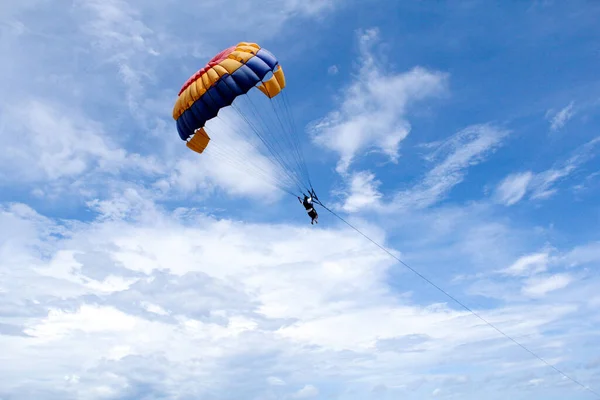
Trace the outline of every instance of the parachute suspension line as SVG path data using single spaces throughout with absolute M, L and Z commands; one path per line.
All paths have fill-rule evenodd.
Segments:
M 275 105 L 273 99 L 270 99 L 271 106 L 276 116 L 282 131 L 284 133 L 283 138 L 287 139 L 287 143 L 292 151 L 292 156 L 295 155 L 294 161 L 299 172 L 303 174 L 304 170 L 303 172 L 300 156 L 297 148 L 295 144 L 287 134 L 286 128 L 283 123 Z M 303 176 L 304 180 L 306 178 Z
M 236 111 L 250 126 L 254 132 L 259 138 L 265 146 L 269 151 L 279 166 L 280 172 L 285 175 L 286 179 L 292 182 L 292 186 L 295 186 L 296 189 L 301 192 L 302 190 L 302 186 L 300 181 L 293 173 L 291 169 L 288 165 L 282 154 L 268 139 L 265 135 L 268 131 L 264 130 L 262 131 L 254 126 L 241 111 L 238 107 L 233 107 Z
M 301 183 L 293 173 L 290 173 L 291 169 L 285 166 L 285 162 L 273 149 L 270 145 L 264 138 L 259 129 L 258 129 L 252 124 L 244 113 L 237 106 L 235 101 L 241 97 L 248 97 L 247 94 L 243 96 L 239 96 L 232 102 L 231 106 L 238 114 L 248 125 L 260 139 L 280 165 L 283 172 L 287 173 L 287 176 L 293 181 L 295 186 L 298 188 L 300 193 L 302 192 L 302 187 Z M 215 102 L 215 100 L 212 96 L 209 91 L 205 92 L 210 96 L 212 101 Z M 225 84 L 230 90 L 234 90 L 228 86 L 230 85 L 225 80 Z
M 246 122 L 255 132 L 267 147 L 275 158 L 277 158 L 277 154 L 270 149 L 268 145 L 263 139 L 259 132 L 248 119 L 239 109 L 232 101 L 231 107 L 235 110 L 236 110 L 239 116 L 246 121 Z M 206 93 L 207 93 L 213 102 L 215 102 L 215 100 L 208 90 Z M 298 188 L 301 193 L 302 191 L 301 185 L 298 186 L 298 183 L 295 182 L 295 185 L 299 187 Z M 286 168 L 282 164 L 283 172 L 287 172 Z M 294 176 L 289 176 L 293 180 Z M 224 120 L 220 118 L 219 118 L 222 122 Z M 217 112 L 217 116 L 218 118 L 218 114 Z
M 270 102 L 281 129 L 285 134 L 283 137 L 286 139 L 287 143 L 292 151 L 292 155 L 295 156 L 295 161 L 299 171 L 301 175 L 302 173 L 304 179 L 308 180 L 305 171 L 304 165 L 305 163 L 297 141 L 294 140 L 293 129 L 289 119 L 283 119 L 288 122 L 287 126 L 284 125 L 281 114 L 283 114 L 281 111 L 281 107 L 277 108 L 279 97 L 285 94 L 285 91 L 281 91 L 278 95 L 273 98 L 269 98 L 269 102 Z
M 291 129 L 292 135 L 295 139 L 298 147 L 298 151 L 302 159 L 302 165 L 308 181 L 310 188 L 314 191 L 307 165 L 302 150 L 302 143 L 300 139 L 300 135 L 297 128 L 288 98 L 287 92 L 281 93 L 282 103 L 283 103 L 282 107 L 285 111 L 287 116 L 286 120 L 289 122 Z
M 280 163 L 283 169 L 295 182 L 301 192 L 303 191 L 302 186 L 303 186 L 302 181 L 297 175 L 292 163 L 286 155 L 285 149 L 282 144 L 278 134 L 274 130 L 269 128 L 268 123 L 265 118 L 261 114 L 256 107 L 249 94 L 238 97 L 245 100 L 258 122 L 263 125 L 263 130 L 257 129 L 255 125 L 251 123 L 248 119 L 235 104 L 233 105 L 238 112 L 247 122 L 252 127 L 254 131 Z
M 266 117 L 263 116 L 255 105 L 250 96 L 251 95 L 245 95 L 244 100 L 245 100 L 257 121 L 261 124 L 262 128 L 261 134 L 269 141 L 286 166 L 288 173 L 296 176 L 298 182 L 301 183 L 301 179 L 296 175 L 293 166 L 293 161 L 289 158 L 284 146 L 275 129 L 269 126 L 270 121 L 267 121 Z
M 282 103 L 283 103 L 282 107 L 285 111 L 287 116 L 286 120 L 290 123 L 291 129 L 292 134 L 296 141 L 298 147 L 298 151 L 302 159 L 302 163 L 310 188 L 314 191 L 307 165 L 302 151 L 302 143 L 300 139 L 300 135 L 297 128 L 288 98 L 287 92 L 281 93 Z
M 296 157 L 295 161 L 299 171 L 305 181 L 306 185 L 312 187 L 310 179 L 306 165 L 305 159 L 301 150 L 299 140 L 293 140 L 298 138 L 296 136 L 294 133 L 295 131 L 289 119 L 284 118 L 282 119 L 279 114 L 281 113 L 277 111 L 277 105 L 280 104 L 276 100 L 270 99 L 271 104 L 282 130 L 287 133 L 285 136 L 292 150 Z M 282 120 L 286 120 L 288 123 L 286 127 Z M 282 107 L 280 105 L 279 108 L 281 111 Z M 281 96 L 284 93 L 280 93 Z
M 285 138 L 286 140 L 285 129 L 281 135 L 281 129 L 277 129 L 277 124 L 271 116 L 270 121 L 263 117 L 249 94 L 242 96 L 248 103 L 258 121 L 262 123 L 265 128 L 263 132 L 264 134 L 269 135 L 274 147 L 276 146 L 279 154 L 286 165 L 289 173 L 295 176 L 300 184 L 300 186 L 306 186 L 302 181 L 301 176 L 297 176 L 299 171 L 302 175 L 302 169 L 296 158 L 286 150 L 286 144 L 284 140 Z M 273 109 L 278 120 L 280 117 L 275 109 Z M 287 145 L 293 150 L 293 144 L 289 144 L 289 139 Z M 270 127 L 269 121 L 273 125 Z M 296 164 L 296 168 L 294 168 L 294 164 Z
M 317 200 L 315 202 L 365 238 L 378 247 L 407 268 L 419 277 L 442 293 L 479 319 L 505 337 L 542 362 L 567 379 L 593 394 L 600 399 L 600 393 L 585 385 L 565 373 L 547 361 L 507 334 L 490 322 L 485 319 L 462 302 L 451 295 L 439 286 L 407 264 L 384 247 L 369 237 L 336 213 Z
M 295 164 L 296 168 L 294 172 L 298 173 L 304 182 L 304 187 L 308 192 L 312 186 L 304 158 L 301 150 L 299 138 L 290 119 L 291 116 L 289 110 L 281 107 L 276 106 L 280 104 L 278 100 L 287 93 L 283 89 L 274 96 L 269 95 L 268 85 L 265 85 L 264 77 L 262 81 L 264 87 L 260 88 L 265 90 L 274 112 L 279 126 L 275 126 L 273 132 L 281 132 L 284 134 L 274 134 L 275 139 L 281 138 L 281 142 L 277 140 L 277 145 L 282 144 L 290 148 L 289 162 Z M 252 107 L 257 110 L 249 95 L 248 99 L 251 103 Z M 287 112 L 289 118 L 282 118 L 285 114 L 282 109 Z M 287 127 L 283 121 L 284 119 L 288 122 Z
M 241 172 L 248 174 L 252 174 L 263 179 L 263 181 L 273 187 L 281 190 L 295 197 L 297 196 L 279 182 L 273 178 L 273 176 L 259 166 L 253 165 L 240 161 L 243 157 L 236 158 L 231 156 L 231 153 L 235 153 L 236 149 L 228 146 L 224 146 L 217 141 L 213 141 L 210 147 L 205 152 L 212 154 L 216 157 L 222 159 Z M 205 131 L 210 134 L 210 131 L 205 127 Z
M 238 156 L 238 163 L 242 165 L 247 169 L 257 168 L 261 170 L 268 179 L 273 179 L 273 172 L 268 172 L 258 166 L 241 160 L 247 160 L 247 155 L 242 153 L 235 147 L 231 146 L 227 146 L 231 153 L 236 153 Z M 278 166 L 271 158 L 265 157 L 265 158 L 274 168 L 277 175 L 282 182 L 278 184 L 282 187 L 284 183 L 288 187 L 294 187 L 295 184 L 288 175 L 283 175 Z M 223 119 L 219 116 L 217 116 L 218 119 L 232 130 L 242 137 L 246 135 L 246 132 L 242 132 L 238 126 L 232 126 L 227 120 Z M 218 144 L 218 140 L 214 140 L 213 145 Z M 221 148 L 226 147 L 219 144 Z
M 287 91 L 281 91 L 278 95 L 270 99 L 271 103 L 281 127 L 285 133 L 286 127 L 284 126 L 283 121 L 287 121 L 289 129 L 286 136 L 297 158 L 297 163 L 299 167 L 299 171 L 303 176 L 307 184 L 307 186 L 312 187 L 310 180 L 310 178 L 303 153 L 301 149 L 301 142 L 296 130 L 292 121 L 292 116 L 290 110 L 285 107 L 282 107 L 280 99 L 285 99 L 287 95 Z M 280 116 L 280 113 L 285 115 L 285 117 Z M 278 108 L 281 111 L 277 111 Z
M 239 109 L 236 105 L 232 103 L 232 107 L 245 122 L 251 127 L 254 132 L 259 138 L 267 148 L 280 165 L 283 171 L 287 173 L 288 175 L 295 183 L 300 192 L 302 192 L 302 187 L 301 183 L 297 179 L 297 178 L 294 174 L 290 174 L 290 169 L 285 164 L 281 157 L 277 154 L 269 143 L 265 140 L 263 136 L 260 132 L 248 119 Z
M 298 151 L 297 145 L 291 140 L 291 138 L 286 135 L 283 136 L 288 140 L 288 144 L 292 150 L 293 154 L 292 155 L 297 168 L 304 181 L 304 186 L 308 191 L 309 182 L 302 165 L 303 161 Z M 271 100 L 271 104 L 281 127 L 282 132 L 286 133 L 286 128 L 283 123 L 276 109 L 275 104 Z
M 254 168 L 248 165 L 244 170 L 267 175 L 270 180 L 276 179 L 280 187 L 284 186 L 297 194 L 314 193 L 307 166 L 301 150 L 301 140 L 291 120 L 290 106 L 277 107 L 282 99 L 285 106 L 285 84 L 281 80 L 279 62 L 266 50 L 267 59 L 260 54 L 261 46 L 255 43 L 238 42 L 238 44 L 227 48 L 217 54 L 203 67 L 190 76 L 180 89 L 173 110 L 173 116 L 177 123 L 177 130 L 181 138 L 195 138 L 193 142 L 187 142 L 190 149 L 202 154 L 211 138 L 194 137 L 199 128 L 205 127 L 208 121 L 218 116 L 221 109 L 231 106 L 242 120 L 251 128 L 267 150 L 256 140 L 247 141 L 275 168 L 272 172 L 261 159 Z M 218 155 L 232 163 L 235 153 L 222 151 L 217 148 L 213 153 L 209 148 L 208 152 Z M 242 112 L 238 106 L 246 101 L 250 104 L 254 116 Z M 270 101 L 277 118 L 267 114 L 263 106 L 265 101 Z M 261 106 L 257 108 L 252 100 L 252 96 L 261 92 L 267 95 L 255 101 Z M 241 151 L 241 165 L 248 159 L 246 151 Z M 238 144 L 245 148 L 245 143 L 229 143 L 226 139 L 222 142 L 231 146 Z M 234 75 L 239 72 L 244 77 L 242 81 L 235 79 Z M 254 57 L 258 63 L 246 62 Z M 275 87 L 278 93 L 267 93 Z M 243 137 L 252 136 L 245 131 Z

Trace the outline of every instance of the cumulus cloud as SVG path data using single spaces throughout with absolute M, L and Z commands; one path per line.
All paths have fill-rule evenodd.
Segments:
M 340 207 L 347 212 L 355 212 L 367 208 L 378 208 L 380 204 L 380 199 L 382 198 L 382 194 L 378 190 L 378 186 L 382 183 L 377 180 L 374 174 L 368 171 L 361 171 L 352 174 L 349 184 L 348 192 L 343 194 L 345 198 L 342 206 Z
M 122 397 L 148 390 L 171 397 L 184 386 L 198 397 L 222 389 L 223 381 L 229 390 L 261 397 L 322 398 L 321 381 L 345 385 L 359 375 L 364 383 L 356 386 L 367 392 L 377 385 L 430 390 L 458 382 L 467 383 L 457 377 L 431 375 L 429 371 L 441 361 L 481 366 L 482 374 L 489 367 L 489 358 L 500 357 L 510 345 L 470 314 L 441 303 L 423 307 L 409 297 L 402 297 L 386 282 L 393 260 L 352 231 L 333 227 L 308 234 L 305 227 L 245 223 L 221 220 L 190 210 L 165 211 L 148 201 L 138 204 L 130 192 L 132 213 L 124 214 L 109 203 L 94 209 L 101 214 L 90 222 L 73 224 L 47 218 L 20 204 L 2 209 L 1 220 L 0 270 L 5 278 L 0 287 L 3 307 L 0 319 L 6 369 L 0 370 L 2 395 L 30 390 L 45 398 L 98 398 L 101 394 Z M 577 310 L 570 305 L 525 304 L 485 311 L 486 318 L 512 335 L 535 337 L 538 344 L 547 327 L 563 324 Z M 561 285 L 532 281 L 528 293 L 538 298 Z M 21 361 L 29 354 L 38 355 L 35 366 Z M 72 357 L 57 366 L 55 360 L 68 350 Z M 528 360 L 526 355 L 517 353 L 512 360 Z M 561 355 L 561 346 L 551 349 L 553 355 Z M 386 238 L 372 234 L 382 244 Z M 151 390 L 143 387 L 153 381 Z M 484 379 L 484 374 L 471 379 Z
M 356 78 L 344 92 L 342 101 L 338 109 L 331 112 L 312 126 L 313 139 L 315 143 L 338 153 L 340 157 L 337 167 L 338 173 L 345 173 L 356 157 L 362 154 L 368 149 L 373 148 L 384 154 L 393 162 L 397 161 L 400 142 L 407 136 L 410 130 L 410 125 L 406 117 L 407 108 L 415 102 L 440 95 L 445 92 L 446 74 L 417 67 L 405 73 L 395 73 L 386 71 L 373 54 L 373 47 L 378 41 L 379 32 L 376 28 L 359 33 L 360 60 L 361 64 Z

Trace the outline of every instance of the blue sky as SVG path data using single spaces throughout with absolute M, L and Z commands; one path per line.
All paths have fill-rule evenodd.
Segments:
M 3 144 L 0 175 L 0 399 L 62 399 L 395 399 L 593 399 L 593 395 L 568 381 L 468 313 L 322 209 L 318 226 L 312 226 L 298 201 L 208 154 L 204 158 L 188 150 L 179 138 L 170 112 L 181 84 L 220 50 L 242 41 L 255 41 L 274 53 L 285 68 L 289 98 L 315 189 L 332 209 L 523 344 L 584 384 L 600 383 L 600 285 L 600 205 L 599 67 L 600 5 L 585 1 L 486 2 L 407 2 L 318 0 L 269 0 L 259 5 L 233 0 L 225 6 L 219 1 L 7 0 L 0 5 L 0 134 Z M 265 160 L 251 151 L 243 159 L 252 166 Z

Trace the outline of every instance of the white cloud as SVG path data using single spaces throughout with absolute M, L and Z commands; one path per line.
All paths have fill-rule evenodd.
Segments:
M 52 341 L 66 337 L 73 332 L 82 332 L 91 334 L 96 333 L 104 333 L 130 331 L 134 329 L 137 319 L 111 307 L 97 307 L 88 305 L 84 305 L 74 313 L 51 309 L 45 319 L 25 330 L 24 333 L 36 338 L 38 342 Z
M 381 182 L 377 181 L 375 175 L 368 171 L 361 171 L 352 174 L 349 185 L 349 193 L 345 195 L 344 204 L 340 207 L 347 212 L 355 212 L 367 208 L 378 207 L 382 195 L 377 189 Z
M 75 11 L 79 17 L 78 23 L 82 36 L 87 37 L 94 44 L 97 51 L 105 57 L 104 62 L 113 63 L 119 77 L 125 88 L 126 103 L 132 116 L 138 117 L 141 122 L 145 118 L 147 113 L 143 111 L 144 83 L 152 78 L 152 64 L 149 59 L 158 55 L 157 49 L 163 48 L 157 33 L 145 23 L 142 16 L 143 12 L 137 4 L 119 0 L 86 0 L 84 1 L 75 1 Z
M 345 196 L 345 203 L 340 207 L 348 212 L 356 212 L 363 209 L 372 209 L 385 213 L 427 208 L 442 200 L 454 187 L 464 181 L 468 169 L 473 167 L 485 161 L 487 157 L 503 144 L 503 140 L 511 132 L 487 125 L 477 125 L 463 129 L 445 140 L 432 144 L 427 145 L 430 151 L 425 158 L 434 165 L 418 182 L 408 189 L 397 191 L 390 200 L 384 201 L 383 196 L 378 190 L 380 183 L 372 172 L 364 171 L 347 175 L 349 189 Z
M 574 106 L 574 102 L 572 102 L 557 112 L 554 112 L 554 110 L 550 110 L 546 113 L 546 117 L 550 120 L 550 126 L 552 131 L 556 131 L 562 129 L 565 125 L 575 114 L 573 110 Z
M 281 379 L 276 377 L 269 377 L 268 376 L 267 381 L 270 385 L 277 386 L 283 386 L 287 383 Z
M 328 74 L 332 75 L 336 75 L 339 71 L 339 69 L 337 65 L 333 65 L 328 68 Z
M 106 136 L 101 124 L 83 117 L 62 106 L 36 100 L 30 100 L 5 109 L 3 115 L 7 124 L 0 132 L 0 139 L 5 144 L 0 169 L 4 181 L 17 182 L 40 182 L 60 180 L 64 178 L 74 179 L 94 169 L 109 172 L 120 172 L 124 169 L 135 170 L 150 174 L 161 172 L 162 168 L 156 160 L 150 157 L 141 157 L 135 154 L 129 154 Z M 20 138 L 27 137 L 26 143 Z
M 544 382 L 544 379 L 540 378 L 535 378 L 537 379 L 531 379 L 528 383 L 532 386 L 538 386 Z
M 361 65 L 356 79 L 345 91 L 339 109 L 331 112 L 327 116 L 313 124 L 312 129 L 314 142 L 338 153 L 340 157 L 337 167 L 338 173 L 345 173 L 357 155 L 371 148 L 377 149 L 394 162 L 398 159 L 399 143 L 409 134 L 410 126 L 406 119 L 407 107 L 417 101 L 440 95 L 445 91 L 446 75 L 438 72 L 432 72 L 422 68 L 416 68 L 404 73 L 389 73 L 380 66 L 373 54 L 372 47 L 378 42 L 378 30 L 371 29 L 360 33 L 359 40 Z
M 529 171 L 520 173 L 512 174 L 506 177 L 498 186 L 496 190 L 496 197 L 498 201 L 507 206 L 513 205 L 519 202 L 526 194 L 528 186 L 534 175 Z
M 220 385 L 201 382 L 226 382 L 228 389 L 252 394 L 256 397 L 322 396 L 320 388 L 306 384 L 314 379 L 336 381 L 342 386 L 359 374 L 363 385 L 404 387 L 428 375 L 427 371 L 441 361 L 481 366 L 482 374 L 490 357 L 498 357 L 511 345 L 467 313 L 438 303 L 424 308 L 409 297 L 400 297 L 387 282 L 388 267 L 396 266 L 388 256 L 353 232 L 333 227 L 309 232 L 304 226 L 250 224 L 212 218 L 190 211 L 164 212 L 150 202 L 140 204 L 131 197 L 130 213 L 115 212 L 109 203 L 96 209 L 109 214 L 96 220 L 69 226 L 47 219 L 20 205 L 3 210 L 0 234 L 11 239 L 0 241 L 0 270 L 6 278 L 0 287 L 6 312 L 0 321 L 23 335 L 0 336 L 6 344 L 4 356 L 10 369 L 1 369 L 2 385 L 10 394 L 26 385 L 47 395 L 58 392 L 87 400 L 110 387 L 113 396 L 123 397 L 135 389 L 136 381 L 157 383 L 154 389 L 169 394 L 179 390 L 182 382 L 199 395 L 222 389 Z M 559 324 L 576 310 L 569 305 L 525 305 L 485 311 L 486 318 L 514 336 L 534 335 L 539 344 L 546 324 Z M 106 292 L 101 286 L 114 276 L 130 283 Z M 34 367 L 21 361 L 29 354 L 36 354 L 39 361 Z M 55 360 L 67 350 L 74 355 L 57 366 Z M 386 238 L 373 235 L 382 244 Z M 561 347 L 550 350 L 561 355 Z M 406 233 L 416 234 L 409 226 Z M 143 368 L 143 378 L 136 373 Z
M 547 270 L 549 261 L 549 255 L 546 251 L 542 253 L 535 253 L 524 256 L 521 257 L 510 266 L 503 271 L 503 273 L 514 276 L 530 276 Z
M 522 290 L 525 295 L 533 297 L 541 297 L 550 292 L 562 289 L 569 285 L 574 279 L 568 274 L 556 274 L 551 276 L 531 278 Z
M 600 258 L 596 243 L 592 242 L 566 250 L 559 250 L 546 245 L 544 250 L 525 254 L 510 262 L 509 266 L 491 271 L 481 272 L 468 276 L 461 275 L 460 280 L 471 280 L 475 283 L 470 287 L 469 292 L 473 294 L 508 301 L 527 301 L 532 298 L 538 300 L 548 297 L 555 301 L 570 304 L 582 304 L 574 299 L 593 298 L 596 293 L 595 285 L 597 284 L 592 274 L 590 274 L 591 269 Z M 483 252 L 489 253 L 488 248 L 481 248 Z M 516 240 L 529 240 L 525 237 Z
M 544 171 L 537 173 L 533 173 L 529 171 L 522 173 L 512 174 L 506 177 L 498 186 L 495 193 L 496 200 L 508 206 L 516 204 L 528 194 L 530 199 L 537 200 L 547 199 L 557 193 L 558 189 L 556 187 L 560 181 L 564 180 L 575 173 L 584 164 L 596 157 L 595 148 L 600 142 L 600 138 L 596 138 L 580 146 L 573 151 L 568 159 L 554 163 L 552 167 Z
M 106 132 L 107 127 L 100 123 L 86 118 L 82 109 L 78 112 L 61 104 L 32 99 L 6 107 L 2 113 L 4 125 L 0 131 L 0 138 L 4 144 L 4 155 L 0 163 L 0 179 L 6 183 L 17 184 L 35 183 L 42 186 L 35 189 L 38 196 L 44 196 L 55 191 L 62 185 L 79 187 L 78 194 L 84 194 L 86 188 L 101 180 L 102 175 L 137 174 L 156 181 L 155 186 L 166 195 L 177 193 L 191 194 L 198 191 L 220 187 L 233 195 L 252 195 L 267 201 L 272 201 L 282 195 L 274 187 L 285 180 L 275 167 L 273 159 L 259 154 L 256 146 L 252 146 L 253 132 L 245 132 L 245 137 L 229 128 L 237 123 L 236 116 L 222 113 L 230 122 L 226 125 L 222 123 L 222 118 L 211 122 L 209 126 L 215 134 L 208 150 L 201 155 L 191 152 L 181 140 L 178 144 L 182 155 L 174 158 L 167 153 L 163 159 L 128 152 Z M 27 142 L 22 141 L 21 137 L 27 137 Z M 157 157 L 161 157 L 161 152 L 156 152 Z
M 131 55 L 137 52 L 151 52 L 151 48 L 146 43 L 146 37 L 153 35 L 153 31 L 141 20 L 141 12 L 136 6 L 121 0 L 110 0 L 104 1 L 92 0 L 75 1 L 76 9 L 82 14 L 84 25 L 82 23 L 82 32 L 93 37 L 101 50 L 112 53 L 115 58 L 120 59 L 126 58 L 122 52 L 128 51 Z
M 545 198 L 551 195 L 557 191 L 553 187 L 557 182 L 569 176 L 584 164 L 596 157 L 596 146 L 600 144 L 600 136 L 580 146 L 572 152 L 572 154 L 566 161 L 557 163 L 550 169 L 541 173 L 536 177 L 538 181 L 534 191 L 531 198 Z
M 457 133 L 448 139 L 434 146 L 434 150 L 428 157 L 429 161 L 439 161 L 425 176 L 422 181 L 410 189 L 396 194 L 393 203 L 393 207 L 411 207 L 422 208 L 431 206 L 440 200 L 455 186 L 464 181 L 467 169 L 484 161 L 487 156 L 501 146 L 504 138 L 508 135 L 508 131 L 485 125 L 477 125 L 465 129 Z
M 316 397 L 319 393 L 319 391 L 315 386 L 311 385 L 306 385 L 292 396 L 293 398 L 297 398 L 302 399 Z
M 600 262 L 600 242 L 595 242 L 584 245 L 577 246 L 561 258 L 569 267 L 586 266 L 591 264 L 592 266 L 596 263 Z
M 258 196 L 269 201 L 275 198 L 273 189 L 264 182 L 272 180 L 272 168 L 243 148 L 237 161 L 249 162 L 250 166 L 234 166 L 222 157 L 215 161 L 212 154 L 200 159 L 179 140 L 170 112 L 179 86 L 200 67 L 198 60 L 207 60 L 217 51 L 239 41 L 240 32 L 253 32 L 253 40 L 261 41 L 277 35 L 290 19 L 324 15 L 334 8 L 336 1 L 272 1 L 262 5 L 258 14 L 249 3 L 239 2 L 217 21 L 210 16 L 221 12 L 222 4 L 216 1 L 197 2 L 183 1 L 174 9 L 169 5 L 136 0 L 84 1 L 76 0 L 71 7 L 55 7 L 44 1 L 3 4 L 2 26 L 20 26 L 19 30 L 9 29 L 0 41 L 1 50 L 6 59 L 0 67 L 0 103 L 2 107 L 0 137 L 7 148 L 0 164 L 0 177 L 14 185 L 40 182 L 40 186 L 32 189 L 39 197 L 68 193 L 89 198 L 98 193 L 90 187 L 101 182 L 116 186 L 122 184 L 106 178 L 105 173 L 127 172 L 131 181 L 142 178 L 155 180 L 156 195 L 192 194 L 199 191 L 204 195 L 221 186 L 228 194 Z M 217 36 L 207 34 L 229 24 L 231 28 Z M 243 172 L 256 166 L 262 170 L 250 175 Z M 165 73 L 164 65 L 176 66 Z M 28 12 L 35 5 L 37 13 Z
M 141 304 L 147 311 L 161 315 L 169 315 L 169 313 L 162 307 L 155 304 L 150 303 L 146 302 L 142 302 Z

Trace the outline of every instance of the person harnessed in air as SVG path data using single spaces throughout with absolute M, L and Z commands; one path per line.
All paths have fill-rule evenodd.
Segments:
M 301 200 L 299 196 L 298 199 L 305 208 L 308 214 L 311 219 L 311 224 L 318 223 L 318 215 L 316 211 L 313 206 L 313 204 L 312 197 L 308 197 L 307 195 L 304 195 L 304 200 Z

